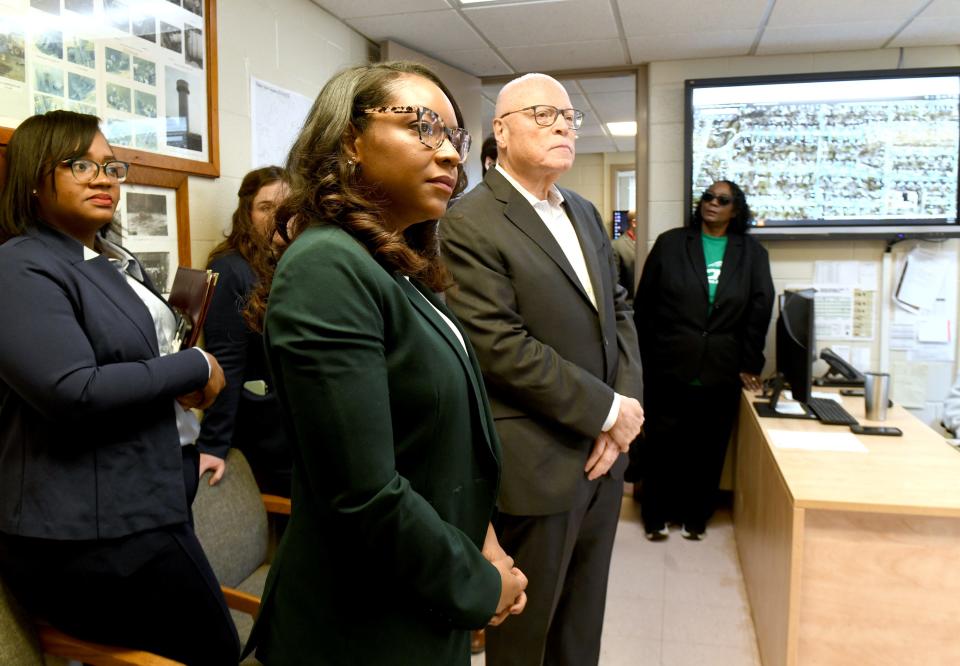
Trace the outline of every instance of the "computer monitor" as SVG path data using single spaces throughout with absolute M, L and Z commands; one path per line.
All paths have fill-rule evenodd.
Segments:
M 616 239 L 626 232 L 630 228 L 629 215 L 629 211 L 623 210 L 613 210 L 612 231 L 612 238 Z
M 798 291 L 786 290 L 779 299 L 780 312 L 776 325 L 776 360 L 777 372 L 769 404 L 757 404 L 758 413 L 762 416 L 789 416 L 775 412 L 780 393 L 785 386 L 789 386 L 794 400 L 805 404 L 811 399 L 812 370 L 816 349 L 816 342 L 814 324 L 814 289 Z M 807 412 L 802 418 L 813 418 Z

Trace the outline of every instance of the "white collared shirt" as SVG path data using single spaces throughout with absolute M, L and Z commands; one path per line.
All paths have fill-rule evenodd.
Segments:
M 173 351 L 172 342 L 175 336 L 177 324 L 173 311 L 167 304 L 143 284 L 143 275 L 139 265 L 130 253 L 124 248 L 100 237 L 99 242 L 121 259 L 108 258 L 110 262 L 120 273 L 149 311 L 157 337 L 158 347 L 161 356 L 169 354 Z M 193 443 L 199 434 L 200 428 L 197 417 L 174 400 L 176 422 L 181 446 Z M 96 259 L 100 254 L 84 245 L 83 250 L 83 257 L 85 261 Z M 198 349 L 203 355 L 209 371 L 210 364 L 202 350 Z
M 523 197 L 528 201 L 556 240 L 579 280 L 593 306 L 597 310 L 597 301 L 589 275 L 581 246 L 572 223 L 562 205 L 564 201 L 563 197 L 556 185 L 551 185 L 545 200 L 540 200 L 526 189 L 499 165 L 494 166 Z
M 529 202 L 544 224 L 557 241 L 566 258 L 571 265 L 593 306 L 597 311 L 597 303 L 581 246 L 572 223 L 562 205 L 564 199 L 556 185 L 551 185 L 547 193 L 547 199 L 541 200 L 527 190 L 498 164 L 494 168 Z M 602 432 L 606 432 L 612 428 L 618 417 L 621 400 L 621 395 L 615 392 L 609 413 L 601 428 Z

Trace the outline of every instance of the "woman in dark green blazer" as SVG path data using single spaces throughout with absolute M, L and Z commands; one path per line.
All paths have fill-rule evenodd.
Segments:
M 379 664 L 469 664 L 469 631 L 523 610 L 525 579 L 497 543 L 490 524 L 499 482 L 500 451 L 475 355 L 455 318 L 435 294 L 450 283 L 437 256 L 436 225 L 451 195 L 464 187 L 462 164 L 470 140 L 447 90 L 429 71 L 409 63 L 383 63 L 349 69 L 335 76 L 321 92 L 290 155 L 291 196 L 277 214 L 279 230 L 292 218 L 292 241 L 272 276 L 250 302 L 254 320 L 268 300 L 263 327 L 268 358 L 294 452 L 293 513 L 267 581 L 261 613 L 250 641 L 265 664 Z

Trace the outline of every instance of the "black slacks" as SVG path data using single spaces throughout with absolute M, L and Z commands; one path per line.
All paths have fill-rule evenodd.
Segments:
M 193 666 L 236 665 L 240 644 L 216 578 L 189 523 L 180 523 L 117 538 L 86 541 L 63 541 L 12 536 L 0 533 L 0 572 L 20 603 L 31 612 L 62 631 L 82 639 L 149 651 Z M 191 501 L 198 482 L 194 447 L 184 447 L 184 478 L 192 481 L 186 489 Z
M 545 516 L 520 516 L 499 514 L 495 526 L 501 545 L 528 578 L 527 605 L 522 615 L 509 617 L 501 626 L 488 628 L 486 640 L 486 666 L 593 666 L 598 665 L 610 561 L 623 491 L 623 482 L 604 475 L 596 484 L 584 485 L 584 494 L 570 512 Z
M 729 438 L 736 416 L 741 389 L 739 385 L 707 386 L 667 384 L 659 381 L 645 397 L 645 437 L 637 443 L 640 447 L 640 473 L 642 477 L 641 513 L 645 528 L 649 531 L 658 529 L 668 522 L 679 522 L 694 530 L 703 531 L 713 511 Z

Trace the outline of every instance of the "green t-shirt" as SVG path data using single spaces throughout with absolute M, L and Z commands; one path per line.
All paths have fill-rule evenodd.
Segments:
M 723 262 L 723 258 L 727 244 L 728 239 L 726 235 L 719 237 L 712 236 L 702 233 L 701 235 L 705 259 L 708 287 L 708 296 L 709 304 L 712 308 L 715 300 L 715 296 L 721 272 Z

